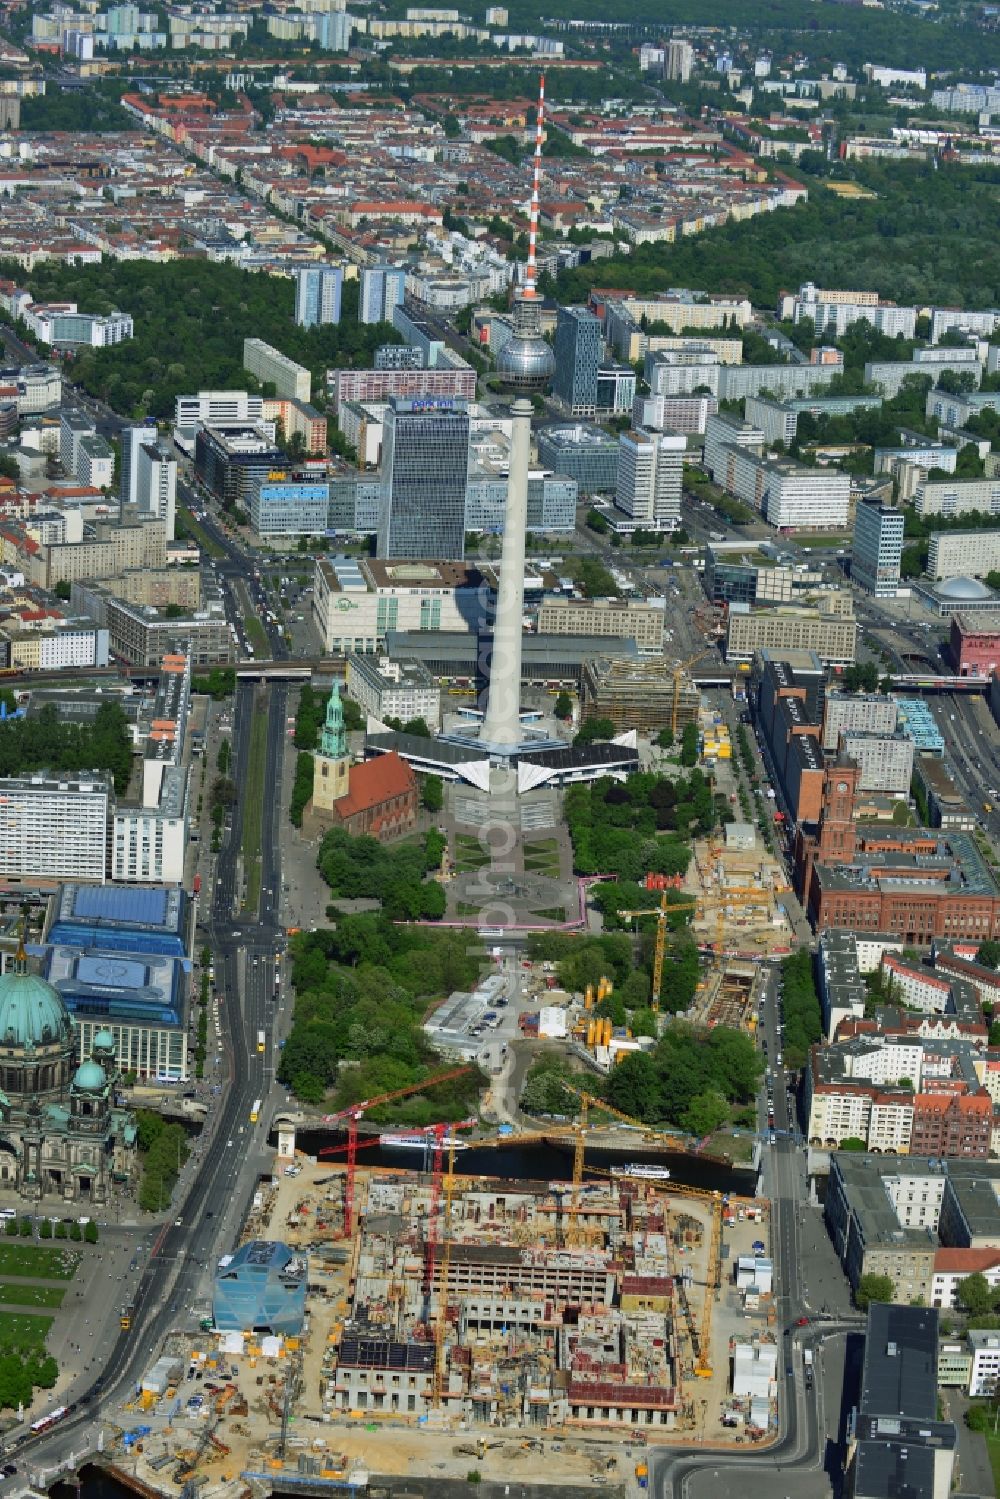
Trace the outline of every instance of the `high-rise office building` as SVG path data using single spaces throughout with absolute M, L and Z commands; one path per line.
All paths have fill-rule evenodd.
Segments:
M 665 61 L 665 73 L 667 80 L 685 83 L 690 80 L 694 59 L 694 49 L 688 41 L 681 39 L 671 39 L 668 45 Z
M 307 327 L 330 324 L 338 324 L 340 320 L 343 277 L 343 269 L 339 266 L 317 265 L 298 268 L 295 273 L 295 320 L 297 325 Z
M 852 581 L 876 597 L 894 597 L 900 584 L 902 554 L 904 538 L 904 516 L 902 510 L 886 505 L 875 499 L 861 499 L 856 507 L 851 570 Z
M 359 320 L 364 323 L 392 322 L 394 308 L 403 302 L 405 293 L 406 268 L 380 264 L 362 269 L 359 302 Z
M 460 560 L 464 555 L 464 526 L 469 460 L 469 415 L 465 401 L 448 403 L 392 398 L 385 414 L 383 440 L 383 475 L 385 495 L 377 536 L 377 556 L 399 559 Z
M 597 413 L 598 376 L 603 348 L 601 321 L 588 309 L 580 307 L 559 307 L 555 338 L 555 372 L 553 384 L 554 393 L 564 402 L 573 416 L 592 417 Z
M 642 430 L 634 430 L 622 434 L 620 441 L 620 457 L 615 500 L 616 506 L 640 528 L 659 531 L 673 529 L 678 523 L 680 515 L 683 465 L 686 442 L 685 435 L 671 432 L 659 433 Z
M 133 504 L 165 521 L 167 539 L 173 540 L 175 532 L 177 462 L 168 445 L 160 442 L 155 425 L 123 428 L 121 436 L 122 445 L 119 496 L 121 504 Z

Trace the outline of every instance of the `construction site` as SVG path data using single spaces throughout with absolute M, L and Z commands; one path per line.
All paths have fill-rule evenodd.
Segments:
M 376 1474 L 519 1479 L 523 1483 L 623 1483 L 642 1475 L 645 1444 L 659 1440 L 761 1442 L 776 1430 L 777 1353 L 767 1202 L 691 1189 L 631 1167 L 582 1179 L 582 1129 L 572 1179 L 565 1182 L 507 1181 L 454 1173 L 456 1137 L 434 1128 L 415 1171 L 277 1157 L 272 1178 L 261 1184 L 240 1240 L 254 1252 L 276 1245 L 308 1269 L 302 1328 L 295 1335 L 209 1325 L 173 1333 L 120 1417 L 105 1454 L 116 1469 L 159 1493 L 223 1495 L 363 1486 Z

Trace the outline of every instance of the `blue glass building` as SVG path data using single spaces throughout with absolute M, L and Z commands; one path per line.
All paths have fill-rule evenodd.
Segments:
M 304 1322 L 308 1269 L 307 1257 L 293 1252 L 287 1245 L 277 1241 L 253 1240 L 241 1246 L 231 1258 L 216 1271 L 213 1294 L 214 1327 L 220 1331 L 261 1332 L 294 1336 L 300 1333 Z

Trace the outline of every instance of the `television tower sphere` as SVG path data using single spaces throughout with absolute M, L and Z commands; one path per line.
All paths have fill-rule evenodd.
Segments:
M 553 349 L 541 334 L 540 305 L 537 297 L 529 297 L 519 292 L 514 303 L 514 334 L 497 355 L 497 372 L 503 385 L 515 393 L 530 393 L 548 389 L 555 372 L 555 359 Z

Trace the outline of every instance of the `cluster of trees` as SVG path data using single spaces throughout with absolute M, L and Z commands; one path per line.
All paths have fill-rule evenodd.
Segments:
M 296 996 L 292 1029 L 281 1053 L 278 1076 L 303 1102 L 321 1103 L 335 1082 L 337 1107 L 415 1084 L 442 1069 L 421 1027 L 430 1001 L 456 990 L 473 988 L 483 962 L 483 949 L 464 931 L 395 926 L 383 915 L 369 914 L 342 918 L 336 929 L 301 934 L 291 941 L 292 981 Z M 388 1114 L 394 1122 L 417 1124 L 464 1117 L 473 1109 L 484 1078 L 474 1067 L 462 1077 L 394 1104 Z M 353 1064 L 338 1071 L 341 1061 Z
M 16 1352 L 4 1352 L 0 1358 L 0 1409 L 17 1409 L 20 1405 L 29 1406 L 36 1388 L 52 1389 L 58 1377 L 58 1366 L 54 1358 L 45 1354 L 43 1350 L 33 1348 L 23 1357 Z
M 629 1054 L 613 1071 L 607 1085 L 607 1097 L 615 1107 L 647 1123 L 667 1125 L 700 1137 L 713 1133 L 731 1118 L 733 1107 L 752 1104 L 764 1066 L 749 1035 L 721 1025 L 707 1032 L 675 1019 L 668 1024 L 654 1051 Z
M 172 415 L 176 396 L 192 389 L 258 389 L 255 379 L 243 369 L 243 338 L 260 337 L 311 371 L 314 393 L 321 398 L 326 367 L 369 367 L 378 344 L 401 341 L 399 333 L 389 324 L 365 325 L 357 317 L 358 283 L 344 284 L 341 323 L 305 329 L 294 324 L 294 284 L 285 278 L 247 272 L 228 264 L 181 258 L 168 264 L 108 259 L 97 265 L 70 268 L 53 261 L 40 264 L 26 277 L 29 288 L 40 301 L 74 298 L 84 311 L 103 313 L 119 308 L 134 315 L 135 338 L 110 349 L 83 349 L 72 359 L 72 375 L 92 393 L 135 420 L 149 416 L 166 419 Z M 12 271 L 24 282 L 23 271 Z
M 137 1115 L 137 1141 L 142 1161 L 142 1178 L 139 1190 L 139 1206 L 145 1211 L 160 1212 L 169 1205 L 172 1193 L 181 1169 L 189 1154 L 187 1137 L 182 1125 L 178 1123 L 167 1123 L 160 1115 L 148 1110 L 138 1110 Z
M 874 693 L 887 690 L 890 685 L 888 678 L 881 673 L 876 662 L 867 661 L 862 663 L 855 663 L 845 668 L 841 680 L 842 687 L 849 693 Z
M 560 273 L 557 286 L 561 302 L 583 302 L 592 285 L 634 288 L 638 295 L 657 293 L 670 286 L 683 285 L 715 293 L 744 293 L 757 305 L 773 305 L 782 289 L 811 279 L 822 264 L 826 284 L 871 288 L 901 303 L 933 303 L 974 307 L 997 305 L 1000 300 L 1000 271 L 993 250 L 996 184 L 1000 177 L 996 167 L 892 162 L 843 168 L 845 173 L 873 190 L 872 198 L 845 198 L 814 187 L 807 202 L 790 211 L 765 214 L 743 224 L 730 224 L 672 244 L 640 245 L 630 255 L 602 260 Z M 825 4 L 821 8 L 854 25 L 862 13 Z M 946 33 L 938 31 L 937 48 Z M 800 0 L 787 0 L 798 10 Z
M 371 837 L 351 837 L 344 829 L 336 828 L 325 834 L 318 857 L 318 866 L 333 895 L 342 899 L 379 899 L 386 916 L 394 920 L 440 919 L 446 908 L 446 897 L 441 884 L 424 879 L 428 873 L 439 868 L 446 843 L 444 836 L 432 829 L 421 837 L 394 844 L 390 849 Z
M 599 560 L 591 556 L 583 556 L 569 560 L 567 566 L 568 572 L 587 598 L 612 597 L 617 596 L 618 588 L 610 572 Z
M 6 720 L 0 723 L 0 776 L 12 776 L 35 770 L 46 769 L 73 773 L 98 769 L 112 773 L 116 791 L 121 795 L 127 788 L 131 771 L 132 747 L 125 714 L 117 704 L 105 703 L 100 705 L 92 722 L 82 725 L 62 721 L 55 706 L 47 705 L 38 716 Z
M 672 779 L 645 772 L 628 777 L 623 783 L 607 778 L 569 788 L 563 806 L 574 852 L 574 868 L 578 874 L 611 873 L 636 882 L 647 872 L 670 874 L 685 873 L 691 854 L 684 840 L 693 833 L 709 833 L 718 823 L 718 811 L 708 779 L 695 768 L 686 778 Z M 678 837 L 662 836 L 674 832 Z
M 801 949 L 783 961 L 785 1045 L 784 1051 L 787 1064 L 793 1067 L 802 1067 L 807 1060 L 809 1048 L 822 1038 L 822 1019 L 820 1003 L 815 984 L 811 954 L 808 949 Z
M 535 1115 L 575 1116 L 579 1109 L 579 1100 L 563 1086 L 567 1082 L 580 1086 L 587 1092 L 594 1093 L 597 1083 L 589 1074 L 584 1078 L 575 1073 L 564 1056 L 558 1052 L 543 1053 L 534 1061 L 526 1074 L 518 1106 L 525 1112 Z
M 64 91 L 57 88 L 51 88 L 41 95 L 27 97 L 21 100 L 20 128 L 25 131 L 66 132 L 74 136 L 136 130 L 136 121 L 120 108 L 119 100 L 126 85 L 95 80 L 85 88 Z
M 584 992 L 588 984 L 596 987 L 601 977 L 612 979 L 613 993 L 597 1007 L 596 1013 L 609 1017 L 615 1025 L 629 1025 L 635 1035 L 655 1034 L 655 1020 L 649 1008 L 656 927 L 654 921 L 640 927 L 639 960 L 637 965 L 633 939 L 621 932 L 609 932 L 600 937 L 577 938 L 554 932 L 533 933 L 528 940 L 528 955 L 534 960 L 555 962 L 559 984 L 569 992 Z M 696 991 L 700 970 L 698 947 L 684 925 L 688 912 L 678 911 L 676 928 L 667 934 L 660 1008 L 671 1014 L 687 1009 Z M 636 885 L 616 883 L 594 888 L 593 899 L 603 913 L 606 926 L 620 925 L 617 910 L 653 905 L 660 897 Z
M 205 676 L 192 676 L 192 691 L 201 694 L 209 696 L 216 702 L 235 694 L 236 682 L 235 668 L 214 668 Z

